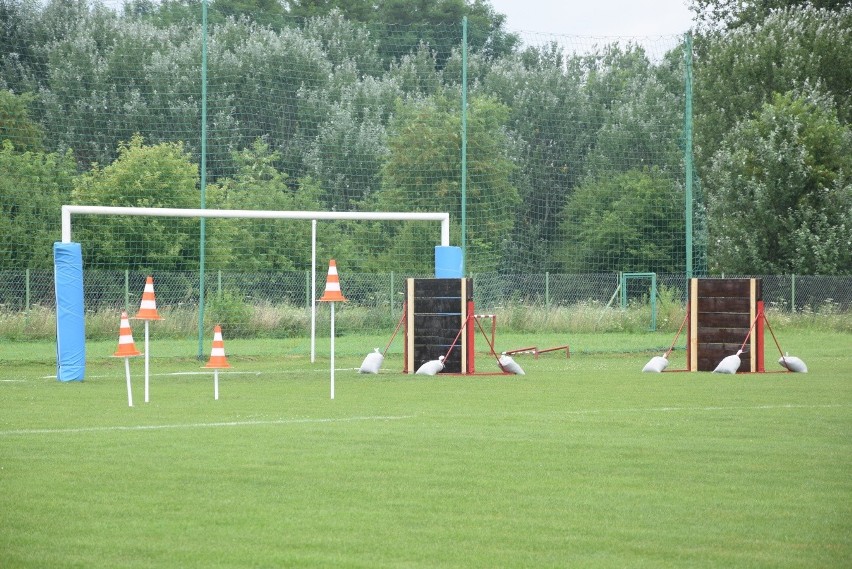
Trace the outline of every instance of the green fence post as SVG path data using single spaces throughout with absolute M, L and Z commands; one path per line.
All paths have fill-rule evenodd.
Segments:
M 207 0 L 202 0 L 202 31 L 201 76 L 201 103 L 200 180 L 200 209 L 206 209 L 206 167 L 207 109 L 207 42 L 208 4 Z M 199 268 L 199 295 L 198 344 L 197 357 L 200 361 L 204 358 L 203 351 L 203 332 L 205 296 L 205 253 L 206 231 L 206 218 L 202 217 L 200 221 Z
M 550 304 L 549 281 L 549 272 L 545 272 L 545 303 L 546 307 L 550 308 Z
M 129 305 L 129 270 L 125 268 L 124 275 L 125 311 L 129 313 L 130 312 Z
M 395 272 L 391 271 L 390 278 L 390 303 L 389 301 L 390 306 L 391 316 L 395 315 L 394 314 L 394 293 L 395 289 L 394 282 L 394 273 Z
M 28 315 L 30 307 L 30 270 L 28 267 L 25 272 L 25 315 Z
M 217 297 L 221 299 L 222 295 L 222 272 L 220 268 L 217 273 Z
M 685 179 L 685 219 L 686 263 L 685 270 L 687 281 L 693 276 L 693 149 L 693 129 L 692 112 L 693 78 L 692 38 L 691 33 L 687 32 L 684 39 L 685 74 L 685 91 L 684 96 L 685 100 L 684 119 L 684 157 Z
M 467 161 L 467 66 L 468 19 L 465 15 L 462 21 L 462 75 L 461 98 L 461 186 L 461 237 L 462 259 L 462 277 L 466 272 L 467 261 L 466 234 L 466 213 Z
M 651 273 L 651 316 L 650 331 L 656 331 L 657 327 L 657 290 L 656 273 Z
M 791 313 L 795 313 L 796 309 L 796 305 L 795 296 L 796 296 L 795 287 L 796 275 L 792 273 L 791 278 Z

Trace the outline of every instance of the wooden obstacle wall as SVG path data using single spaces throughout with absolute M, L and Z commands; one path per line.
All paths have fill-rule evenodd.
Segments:
M 762 282 L 760 278 L 740 279 L 704 279 L 694 278 L 690 280 L 689 327 L 687 346 L 687 369 L 694 371 L 713 371 L 724 357 L 736 354 L 748 335 L 749 339 L 741 356 L 740 372 L 764 372 L 763 318 L 756 318 L 763 311 L 762 292 Z
M 405 354 L 404 373 L 413 373 L 424 363 L 446 354 L 464 325 L 472 308 L 473 287 L 471 279 L 418 279 L 408 278 L 407 282 L 406 305 Z M 470 346 L 474 328 L 469 324 L 458 338 L 457 342 L 445 364 L 445 373 L 472 373 L 473 350 Z

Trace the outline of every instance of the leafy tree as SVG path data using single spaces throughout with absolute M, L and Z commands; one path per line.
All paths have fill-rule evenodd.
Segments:
M 0 90 L 9 89 L 18 92 L 33 90 L 37 82 L 36 73 L 43 65 L 38 46 L 38 30 L 40 11 L 40 4 L 35 0 L 0 0 L 0 61 Z
M 485 2 L 478 0 L 472 3 L 465 0 L 388 0 L 377 4 L 378 10 L 373 25 L 382 41 L 381 52 L 388 61 L 399 56 L 400 46 L 413 46 L 424 43 L 435 53 L 436 67 L 441 70 L 454 49 L 460 49 L 462 37 L 461 23 L 464 16 L 468 17 L 469 32 L 468 37 L 469 49 L 474 52 L 484 51 L 493 57 L 509 53 L 519 42 L 518 38 L 505 31 L 505 16 L 498 14 Z
M 669 70 L 656 70 L 641 47 L 606 45 L 588 54 L 567 56 L 557 44 L 525 49 L 516 56 L 495 62 L 478 82 L 478 88 L 497 97 L 511 109 L 507 126 L 514 142 L 513 155 L 519 166 L 513 179 L 523 197 L 518 208 L 510 255 L 513 270 L 556 270 L 561 252 L 559 226 L 561 212 L 575 188 L 587 176 L 599 177 L 650 166 L 676 170 L 680 160 L 679 143 L 682 125 L 682 94 L 670 92 Z
M 0 143 L 7 140 L 19 151 L 37 151 L 42 150 L 43 131 L 40 126 L 33 122 L 29 116 L 28 105 L 35 97 L 29 93 L 17 97 L 10 91 L 0 89 Z
M 73 194 L 74 203 L 88 205 L 187 208 L 197 208 L 201 204 L 198 189 L 198 166 L 191 162 L 181 143 L 163 143 L 152 146 L 144 146 L 142 136 L 134 135 L 129 142 L 119 144 L 118 159 L 104 168 L 95 163 L 90 171 L 75 179 Z M 160 270 L 191 270 L 197 268 L 199 244 L 199 221 L 186 218 L 163 218 L 82 216 L 75 229 L 79 241 L 84 244 L 84 261 L 88 267 L 124 265 L 132 270 L 156 267 Z
M 152 0 L 130 0 L 123 3 L 123 18 L 135 21 L 145 21 L 159 28 L 195 26 L 196 32 L 202 21 L 202 13 L 201 0 L 163 0 L 156 2 Z M 208 8 L 208 24 L 221 23 L 222 17 L 217 13 Z
M 351 62 L 356 70 L 356 78 L 366 75 L 380 75 L 382 70 L 382 62 L 378 52 L 378 42 L 370 33 L 366 26 L 360 22 L 348 20 L 340 11 L 336 9 L 326 15 L 312 18 L 305 23 L 303 30 L 304 37 L 320 42 L 327 58 L 336 68 Z
M 576 190 L 567 203 L 561 228 L 563 238 L 561 255 L 565 272 L 588 273 L 617 271 L 677 273 L 683 270 L 681 261 L 685 245 L 682 189 L 669 174 L 656 167 L 632 169 L 616 175 L 611 174 L 588 179 Z
M 44 127 L 52 135 L 49 144 L 54 148 L 73 148 L 79 164 L 108 163 L 115 159 L 119 141 L 128 139 L 135 131 L 145 135 L 162 125 L 151 111 L 145 96 L 150 90 L 144 68 L 159 50 L 170 44 L 164 32 L 149 25 L 119 21 L 112 12 L 81 12 L 75 26 L 63 31 L 62 35 L 45 47 L 48 69 L 40 95 L 40 103 L 44 112 Z M 54 1 L 53 10 L 64 7 Z M 129 74 L 130 69 L 139 70 Z
M 486 70 L 481 80 L 475 83 L 474 92 L 486 94 L 496 98 L 509 109 L 506 125 L 511 141 L 511 155 L 517 166 L 512 175 L 512 182 L 517 188 L 521 199 L 514 211 L 515 224 L 507 256 L 513 264 L 501 268 L 511 272 L 547 270 L 551 268 L 553 240 L 556 234 L 559 213 L 564 206 L 566 198 L 580 179 L 585 155 L 592 144 L 594 131 L 576 126 L 588 123 L 589 108 L 585 100 L 582 75 L 574 70 L 566 72 L 567 59 L 559 47 L 551 45 L 540 48 L 530 48 L 515 57 L 498 60 Z
M 436 70 L 437 63 L 436 54 L 426 43 L 422 42 L 412 52 L 404 55 L 392 63 L 386 75 L 388 79 L 396 82 L 403 93 L 417 98 L 433 96 L 441 92 L 444 83 L 442 72 Z
M 290 15 L 305 18 L 324 16 L 336 11 L 342 14 L 346 19 L 361 22 L 368 22 L 373 18 L 376 10 L 375 2 L 368 0 L 284 0 L 285 7 Z
M 457 225 L 461 218 L 461 149 L 459 113 L 449 101 L 440 95 L 428 99 L 401 105 L 391 125 L 389 139 L 389 156 L 383 170 L 382 188 L 378 202 L 381 209 L 403 211 L 447 211 Z M 502 128 L 508 113 L 507 107 L 489 98 L 475 97 L 469 101 L 468 138 L 467 222 L 468 256 L 466 265 L 470 271 L 476 272 L 496 269 L 504 243 L 513 226 L 513 209 L 519 200 L 517 189 L 509 182 L 513 167 L 508 155 L 508 140 Z M 432 262 L 419 258 L 408 270 L 415 273 Z
M 233 18 L 246 17 L 258 23 L 263 24 L 270 25 L 274 27 L 281 27 L 287 14 L 282 4 L 277 0 L 213 0 L 211 6 L 213 11 L 220 14 L 225 18 Z
M 701 54 L 695 65 L 695 146 L 697 162 L 701 175 L 723 138 L 735 125 L 756 113 L 778 93 L 785 93 L 807 83 L 819 86 L 821 91 L 833 98 L 839 119 L 845 124 L 852 122 L 852 100 L 849 96 L 849 87 L 852 83 L 852 7 L 847 6 L 834 12 L 805 7 L 773 12 L 758 24 L 740 27 L 723 35 L 715 35 L 695 42 L 701 45 Z
M 691 0 L 689 10 L 695 13 L 695 18 L 700 30 L 731 30 L 746 26 L 752 26 L 760 24 L 769 17 L 772 13 L 791 8 L 811 7 L 830 10 L 839 10 L 848 6 L 848 0 L 754 0 L 747 2 L 740 0 Z
M 276 0 L 210 0 L 208 4 L 207 24 L 211 26 L 224 23 L 229 19 L 244 20 L 260 24 L 278 30 L 290 24 L 290 19 L 282 4 Z M 123 4 L 123 16 L 136 20 L 146 20 L 161 28 L 192 25 L 197 29 L 202 20 L 202 0 L 162 0 L 157 2 L 150 0 L 131 0 Z
M 324 122 L 306 157 L 306 161 L 312 176 L 323 185 L 323 202 L 326 208 L 347 211 L 359 209 L 367 198 L 376 193 L 380 189 L 382 163 L 387 152 L 385 128 L 377 117 L 358 117 L 353 114 L 353 110 L 342 105 L 335 105 Z
M 329 86 L 331 79 L 335 77 L 334 68 L 324 52 L 320 41 L 306 37 L 300 30 L 287 28 L 278 31 L 242 22 L 230 21 L 217 29 L 211 38 L 209 62 L 210 93 L 209 109 L 229 118 L 233 123 L 223 139 L 214 141 L 222 166 L 233 167 L 228 151 L 249 146 L 259 137 L 263 137 L 280 158 L 277 168 L 296 180 L 305 176 L 304 156 L 310 140 L 316 137 L 322 117 L 317 115 L 314 107 L 305 103 Z M 228 175 L 234 171 L 213 164 L 215 176 Z
M 505 30 L 505 16 L 494 11 L 488 2 L 481 0 L 387 0 L 381 2 L 367 2 L 360 0 L 288 0 L 286 3 L 290 14 L 302 17 L 322 16 L 337 10 L 350 20 L 366 23 L 379 43 L 379 52 L 388 64 L 422 43 L 434 52 L 436 65 L 441 69 L 454 50 L 460 48 L 462 36 L 461 27 L 462 18 L 468 16 L 468 41 L 471 51 L 484 53 L 491 57 L 496 57 L 510 53 L 519 43 L 519 38 Z
M 271 220 L 211 220 L 211 245 L 225 252 L 219 256 L 221 268 L 231 268 L 243 271 L 262 270 L 288 271 L 305 267 L 311 258 L 311 223 L 299 220 Z M 236 176 L 221 180 L 221 189 L 225 207 L 229 209 L 292 211 L 315 211 L 324 209 L 320 203 L 318 186 L 310 179 L 302 180 L 297 190 L 287 183 L 287 175 L 274 167 L 280 158 L 263 139 L 257 139 L 251 147 L 236 153 L 234 159 L 238 166 Z M 350 255 L 353 248 L 340 224 L 325 223 L 317 238 L 318 254 Z
M 0 233 L 0 268 L 19 270 L 23 268 L 50 268 L 52 261 L 52 244 L 60 239 L 61 206 L 70 202 L 73 181 L 76 174 L 75 165 L 70 153 L 64 154 L 46 153 L 29 150 L 20 153 L 8 138 L 0 141 Z
M 682 153 L 681 142 L 684 109 L 681 93 L 672 93 L 647 69 L 634 74 L 623 84 L 611 92 L 618 102 L 601 114 L 602 124 L 595 134 L 594 147 L 586 158 L 586 173 L 594 175 L 602 175 L 653 166 L 663 169 L 679 170 Z M 590 108 L 601 111 L 601 105 L 588 104 Z
M 743 121 L 726 135 L 709 168 L 707 184 L 711 242 L 711 270 L 744 274 L 852 274 L 852 129 L 840 122 L 830 98 L 814 90 L 777 95 L 752 118 Z

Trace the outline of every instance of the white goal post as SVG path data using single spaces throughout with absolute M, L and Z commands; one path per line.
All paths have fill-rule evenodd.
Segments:
M 441 221 L 441 246 L 449 246 L 449 213 L 411 212 L 350 212 L 304 211 L 244 210 L 129 207 L 105 206 L 64 205 L 61 207 L 62 221 L 62 242 L 67 243 L 71 242 L 71 216 L 75 214 L 143 216 L 176 217 L 222 218 L 325 220 L 404 221 Z
M 274 219 L 312 220 L 311 271 L 311 293 L 312 297 L 311 310 L 311 361 L 315 362 L 316 302 L 316 221 L 321 220 L 390 221 L 439 221 L 441 225 L 441 246 L 449 246 L 450 234 L 449 213 L 411 212 L 351 212 L 305 211 L 244 210 L 170 208 L 100 206 L 72 205 L 62 205 L 61 210 L 61 235 L 62 243 L 72 243 L 72 215 L 148 216 L 162 217 Z

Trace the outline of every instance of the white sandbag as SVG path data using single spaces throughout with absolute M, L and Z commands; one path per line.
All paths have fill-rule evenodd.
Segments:
M 498 360 L 500 365 L 501 369 L 505 372 L 518 375 L 525 375 L 524 371 L 519 364 L 517 364 L 513 358 L 504 352 Z
M 653 372 L 660 373 L 664 371 L 667 367 L 669 363 L 668 359 L 664 356 L 655 356 L 643 367 L 642 372 Z
M 712 372 L 715 373 L 736 374 L 741 364 L 740 354 L 742 353 L 742 350 L 738 350 L 736 354 L 724 358 Z
M 778 363 L 783 367 L 793 372 L 807 373 L 807 366 L 800 358 L 786 354 L 784 356 L 778 359 Z
M 438 360 L 431 360 L 426 362 L 419 367 L 415 374 L 420 375 L 435 375 L 444 369 L 444 356 L 439 356 Z
M 379 348 L 375 348 L 374 352 L 367 355 L 363 361 L 358 371 L 360 373 L 378 374 L 380 368 L 383 362 L 384 356 L 380 353 Z

